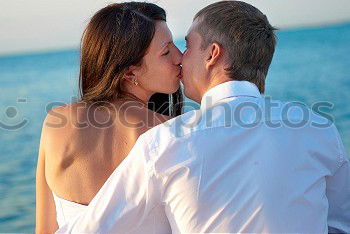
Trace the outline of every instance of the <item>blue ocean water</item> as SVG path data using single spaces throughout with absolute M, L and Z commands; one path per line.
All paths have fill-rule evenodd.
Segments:
M 0 232 L 33 232 L 35 221 L 35 172 L 38 147 L 42 122 L 46 114 L 47 109 L 74 101 L 77 94 L 77 82 L 79 62 L 79 53 L 75 50 L 67 50 L 28 55 L 0 57 L 0 158 L 1 162 L 0 167 Z M 334 104 L 333 108 L 328 108 L 324 111 L 332 115 L 339 130 L 346 148 L 350 152 L 350 29 L 350 23 L 339 25 L 310 29 L 282 31 L 277 33 L 279 39 L 275 55 L 267 80 L 266 95 L 275 99 L 304 102 L 309 106 L 320 101 L 326 101 Z M 180 49 L 184 51 L 184 41 L 176 41 Z M 12 127 L 18 130 L 4 130 L 5 124 L 7 129 Z

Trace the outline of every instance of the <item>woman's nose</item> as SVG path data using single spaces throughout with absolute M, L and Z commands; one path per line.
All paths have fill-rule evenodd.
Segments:
M 174 61 L 175 65 L 180 65 L 182 61 L 182 57 L 183 55 L 179 49 L 175 46 L 175 56 Z

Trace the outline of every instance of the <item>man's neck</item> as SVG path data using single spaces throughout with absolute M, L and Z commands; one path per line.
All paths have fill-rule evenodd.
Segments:
M 232 79 L 227 77 L 228 76 L 223 76 L 219 77 L 214 77 L 210 83 L 202 92 L 199 101 L 198 99 L 198 103 L 200 103 L 203 97 L 208 91 L 216 86 L 229 81 L 232 81 Z

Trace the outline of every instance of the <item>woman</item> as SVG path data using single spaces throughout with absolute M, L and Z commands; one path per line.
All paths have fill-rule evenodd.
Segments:
M 166 24 L 166 15 L 163 9 L 153 4 L 148 3 L 130 2 L 131 3 L 112 4 L 100 10 L 94 15 L 83 34 L 81 51 L 80 82 L 81 101 L 52 110 L 44 121 L 40 143 L 37 169 L 36 214 L 36 233 L 49 233 L 53 232 L 68 219 L 83 211 L 111 174 L 125 158 L 140 135 L 152 127 L 180 114 L 182 98 L 180 86 L 181 70 L 181 53 L 173 43 L 171 33 Z M 164 232 L 170 232 L 170 227 L 166 220 L 156 220 Z M 145 226 L 155 220 L 145 221 Z

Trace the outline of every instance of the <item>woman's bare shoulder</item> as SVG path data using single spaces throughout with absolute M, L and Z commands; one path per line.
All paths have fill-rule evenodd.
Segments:
M 42 130 L 42 136 L 44 147 L 46 148 L 47 156 L 45 157 L 54 157 L 56 161 L 58 156 L 70 155 L 70 153 L 87 140 L 89 139 L 82 139 L 81 136 L 85 136 L 88 138 L 92 135 L 91 130 L 85 122 L 86 116 L 84 108 L 79 109 L 79 105 L 76 103 L 72 103 L 74 104 L 70 104 L 50 110 L 47 114 L 43 123 Z
M 47 127 L 54 126 L 58 129 L 73 130 L 86 129 L 92 127 L 99 127 L 99 125 L 94 123 L 104 123 L 106 119 L 114 119 L 109 115 L 114 114 L 96 106 L 90 105 L 83 102 L 77 102 L 75 103 L 67 104 L 67 105 L 55 108 L 48 112 L 47 117 L 46 115 L 45 123 Z
M 55 125 L 59 124 L 64 125 L 75 115 L 77 110 L 78 110 L 78 105 L 77 103 L 73 103 L 71 104 L 67 104 L 67 105 L 56 108 L 54 108 L 47 113 L 44 123 L 47 124 L 51 125 Z

